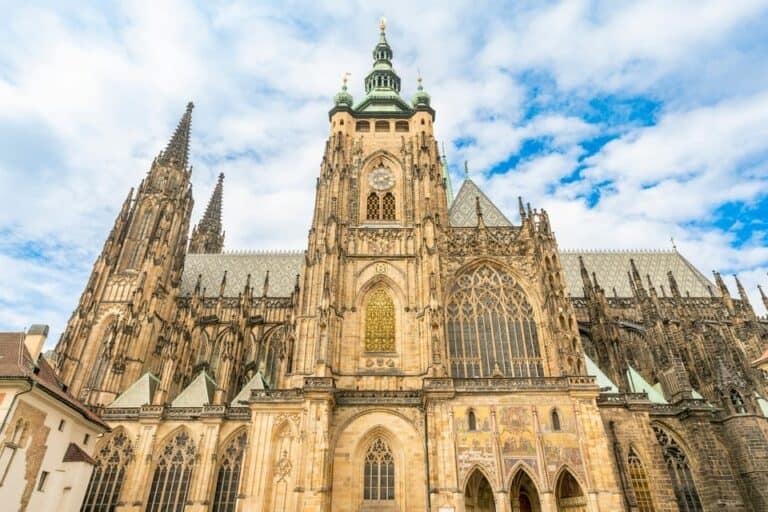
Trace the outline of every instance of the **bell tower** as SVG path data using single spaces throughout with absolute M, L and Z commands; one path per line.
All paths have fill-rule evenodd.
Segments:
M 299 301 L 292 375 L 335 376 L 337 386 L 364 389 L 370 387 L 408 388 L 421 386 L 420 376 L 438 371 L 432 354 L 430 308 L 437 290 L 436 232 L 449 219 L 444 170 L 433 131 L 435 112 L 419 78 L 417 92 L 410 103 L 401 97 L 401 81 L 392 64 L 393 54 L 382 21 L 378 43 L 373 50 L 373 68 L 364 79 L 365 95 L 357 104 L 347 88 L 347 75 L 329 113 L 330 133 L 317 182 L 315 205 Z

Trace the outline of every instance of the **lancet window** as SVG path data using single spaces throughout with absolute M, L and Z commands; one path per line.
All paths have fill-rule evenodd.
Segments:
M 394 303 L 389 294 L 382 286 L 371 292 L 365 311 L 365 352 L 395 352 L 395 312 Z
M 132 444 L 123 431 L 119 431 L 100 449 L 96 457 L 96 466 L 93 470 L 80 512 L 110 512 L 115 510 L 124 480 L 125 469 L 133 455 Z
M 367 452 L 365 457 L 364 472 L 364 500 L 376 501 L 395 500 L 395 473 L 394 460 L 391 449 L 383 439 L 379 438 L 372 443 Z
M 655 512 L 651 496 L 650 487 L 644 467 L 639 457 L 634 449 L 630 449 L 628 460 L 629 477 L 635 496 L 639 512 Z
M 382 220 L 395 220 L 395 196 L 391 193 L 386 193 L 383 198 L 382 203 Z
M 164 447 L 159 457 L 152 481 L 146 511 L 151 512 L 182 512 L 185 506 L 192 472 L 196 456 L 196 449 L 187 431 L 181 431 L 172 438 Z
M 243 458 L 247 441 L 247 434 L 243 432 L 230 442 L 223 452 L 221 464 L 219 468 L 213 502 L 213 512 L 234 512 L 236 509 L 238 492 Z
M 369 194 L 367 201 L 367 206 L 366 211 L 368 220 L 380 220 L 380 201 L 378 195 L 374 192 Z
M 520 285 L 515 282 L 509 274 L 489 264 L 483 264 L 460 275 L 450 291 L 446 306 L 446 324 L 452 377 L 491 377 L 495 375 L 515 377 L 530 377 L 543 376 L 543 367 L 533 309 Z
M 666 465 L 671 479 L 676 500 L 679 508 L 681 512 L 699 512 L 703 510 L 701 502 L 694 482 L 692 472 L 686 455 L 678 444 L 667 432 L 656 426 L 652 428 L 661 447 Z

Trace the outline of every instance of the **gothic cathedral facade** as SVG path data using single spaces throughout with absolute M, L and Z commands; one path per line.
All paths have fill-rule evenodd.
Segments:
M 677 252 L 567 252 L 559 249 L 546 212 L 520 203 L 518 223 L 510 221 L 468 177 L 454 198 L 445 160 L 434 137 L 435 110 L 420 83 L 412 102 L 402 100 L 400 79 L 392 67 L 392 52 L 382 25 L 363 99 L 356 104 L 344 85 L 329 113 L 330 134 L 322 157 L 306 251 L 296 252 L 224 252 L 221 212 L 224 179 L 221 175 L 202 219 L 190 232 L 192 196 L 188 158 L 192 103 L 135 193 L 128 195 L 57 348 L 57 371 L 70 392 L 97 412 L 113 429 L 101 439 L 82 511 L 408 511 L 463 512 L 768 510 L 768 374 L 754 366 L 768 347 L 768 319 L 756 316 L 740 283 L 737 300 L 717 273 L 714 285 Z

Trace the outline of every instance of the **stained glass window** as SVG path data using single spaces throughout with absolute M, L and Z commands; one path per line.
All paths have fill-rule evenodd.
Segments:
M 655 512 L 652 501 L 649 484 L 644 467 L 634 449 L 630 449 L 628 460 L 629 475 L 632 487 L 633 488 L 639 512 Z
M 370 294 L 365 313 L 365 352 L 395 352 L 395 319 L 394 304 L 387 291 L 383 288 L 378 288 Z
M 216 487 L 214 494 L 213 505 L 213 512 L 233 512 L 236 510 L 238 490 L 243 458 L 247 440 L 246 432 L 242 432 L 228 444 L 224 451 L 221 464 L 218 473 Z
M 380 220 L 380 203 L 378 195 L 375 193 L 371 193 L 367 199 L 367 220 Z
M 133 455 L 132 444 L 123 431 L 119 431 L 98 452 L 96 458 L 96 465 L 93 471 L 85 494 L 85 498 L 81 508 L 81 512 L 112 512 L 117 505 L 125 474 L 125 469 Z
M 383 198 L 382 205 L 382 220 L 395 220 L 395 196 L 391 193 L 386 193 Z
M 181 431 L 170 440 L 163 449 L 159 457 L 152 481 L 146 511 L 151 512 L 183 512 L 186 503 L 192 470 L 194 466 L 196 455 L 196 448 L 186 431 Z
M 364 500 L 394 500 L 395 496 L 394 463 L 394 459 L 391 450 L 386 442 L 379 438 L 374 441 L 369 448 L 365 458 L 364 473 Z
M 681 512 L 699 512 L 703 510 L 702 506 L 693 478 L 690 466 L 686 455 L 676 441 L 666 432 L 655 425 L 653 429 L 657 439 L 662 449 L 664 458 L 673 486 L 675 497 Z
M 507 273 L 488 264 L 483 264 L 459 276 L 452 288 L 446 306 L 446 324 L 452 377 L 491 377 L 495 375 L 515 377 L 530 377 L 543 376 L 543 367 L 533 309 L 521 287 Z

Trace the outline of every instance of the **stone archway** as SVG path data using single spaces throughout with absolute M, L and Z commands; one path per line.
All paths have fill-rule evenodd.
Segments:
M 563 470 L 557 481 L 556 488 L 556 499 L 558 512 L 587 512 L 587 500 L 580 485 L 573 475 L 567 470 Z
M 494 494 L 491 485 L 483 474 L 479 469 L 475 469 L 467 481 L 464 494 L 465 508 L 465 512 L 495 512 Z
M 536 487 L 532 479 L 526 471 L 519 469 L 512 481 L 510 493 L 512 512 L 541 512 L 541 505 Z

